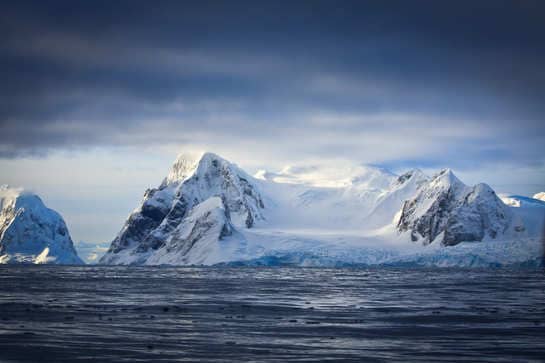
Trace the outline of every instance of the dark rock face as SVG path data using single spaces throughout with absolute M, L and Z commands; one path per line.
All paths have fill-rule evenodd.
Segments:
M 487 184 L 478 184 L 464 197 L 462 202 L 449 219 L 444 240 L 444 245 L 453 245 L 463 241 L 481 241 L 486 235 L 494 239 L 508 229 L 511 219 L 511 214 L 507 206 L 500 200 L 492 189 Z
M 172 202 L 171 208 L 161 220 L 159 225 L 153 227 L 149 233 L 142 239 L 137 248 L 137 252 L 146 252 L 151 249 L 156 250 L 165 245 L 165 236 L 166 236 L 177 227 L 188 211 L 188 204 L 182 196 Z
M 403 184 L 412 177 L 414 173 L 412 170 L 401 175 L 397 178 L 396 183 L 399 185 Z
M 411 230 L 411 239 L 416 242 L 419 236 L 427 238 L 424 243 L 431 243 L 439 233 L 445 230 L 448 223 L 449 217 L 455 203 L 454 196 L 451 189 L 447 189 L 446 191 L 439 194 L 436 199 L 426 213 L 419 218 L 413 221 L 411 217 L 415 214 L 419 204 L 417 199 L 410 200 L 405 202 L 402 210 L 402 214 L 398 224 L 398 229 L 401 231 Z
M 161 224 L 170 211 L 164 196 L 161 195 L 161 189 L 152 189 L 146 191 L 141 208 L 130 215 L 124 227 L 118 236 L 113 241 L 108 252 L 116 253 L 121 250 L 129 246 L 136 241 L 143 241 L 147 240 L 151 232 Z M 158 244 L 151 241 L 145 245 L 153 246 Z
M 448 246 L 452 246 L 464 241 L 480 241 L 487 236 L 494 238 L 506 231 L 510 222 L 510 214 L 508 209 L 489 186 L 482 184 L 472 187 L 468 187 L 455 178 L 451 171 L 441 173 L 429 182 L 421 187 L 416 197 L 404 203 L 397 227 L 400 232 L 411 231 L 411 241 L 421 241 L 425 244 L 429 244 L 442 234 L 441 243 Z

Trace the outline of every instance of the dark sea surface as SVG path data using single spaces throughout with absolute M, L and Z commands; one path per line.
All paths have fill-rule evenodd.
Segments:
M 471 270 L 436 269 L 431 270 L 387 269 L 208 268 L 1 266 L 0 271 L 0 362 L 162 362 L 185 361 L 378 361 L 429 362 L 452 361 L 487 361 L 500 362 L 545 361 L 545 275 L 543 271 Z

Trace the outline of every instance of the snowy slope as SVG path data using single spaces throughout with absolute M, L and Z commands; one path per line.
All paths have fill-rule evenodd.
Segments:
M 512 227 L 518 236 L 525 236 L 530 237 L 537 236 L 541 236 L 545 239 L 545 202 L 533 198 L 516 195 L 501 195 L 500 197 L 505 204 L 510 206 L 510 209 L 513 215 Z
M 431 178 L 416 169 L 397 176 L 383 169 L 367 166 L 356 166 L 352 168 L 288 167 L 277 173 L 260 171 L 253 178 L 233 164 L 214 154 L 207 153 L 198 158 L 178 157 L 168 175 L 158 188 L 146 191 L 142 205 L 132 213 L 100 262 L 106 264 L 163 264 L 180 265 L 203 264 L 281 264 L 321 266 L 395 264 L 405 265 L 474 266 L 522 265 L 530 261 L 541 261 L 543 232 L 542 223 L 545 219 L 545 207 L 522 208 L 507 205 L 486 185 L 466 186 L 448 169 Z
M 545 201 L 545 192 L 539 192 L 541 193 L 536 193 L 533 197 L 533 199 L 542 200 L 540 201 Z
M 372 210 L 366 218 L 366 225 L 369 227 L 379 227 L 396 222 L 395 219 L 404 202 L 414 196 L 419 188 L 428 181 L 428 177 L 419 170 L 414 169 L 398 177 L 378 198 Z
M 316 167 L 298 168 L 299 172 L 291 171 L 289 182 L 277 175 L 286 175 L 286 171 L 277 174 L 273 177 L 264 178 L 262 171 L 257 174 L 258 182 L 265 199 L 269 200 L 267 211 L 267 227 L 272 227 L 284 230 L 358 230 L 367 229 L 372 225 L 376 227 L 390 222 L 400 206 L 394 211 L 378 208 L 380 204 L 387 205 L 397 197 L 387 198 L 394 189 L 399 198 L 411 195 L 411 185 L 418 177 L 401 186 L 397 176 L 383 169 L 370 166 L 356 166 L 352 168 L 329 168 L 325 170 Z M 374 220 L 370 220 L 369 216 L 377 208 Z M 317 177 L 317 181 L 311 182 L 311 176 Z M 326 182 L 325 177 L 331 177 L 332 181 Z
M 284 168 L 279 172 L 271 172 L 263 170 L 258 171 L 254 176 L 259 179 L 271 181 L 284 184 L 296 184 L 317 187 L 334 188 L 355 186 L 362 190 L 377 189 L 386 189 L 396 177 L 393 173 L 381 168 L 365 165 L 352 165 L 344 163 L 337 163 L 334 165 L 322 165 L 288 166 Z
M 31 263 L 40 264 L 44 263 L 63 264 L 83 264 L 82 260 L 78 257 L 66 225 L 62 217 L 56 212 L 46 207 L 38 196 L 20 189 L 0 186 L 0 263 Z

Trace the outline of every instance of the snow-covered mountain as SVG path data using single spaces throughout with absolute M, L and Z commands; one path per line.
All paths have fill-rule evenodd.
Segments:
M 100 262 L 104 264 L 165 264 L 180 265 L 203 264 L 286 264 L 332 266 L 348 264 L 378 264 L 487 265 L 540 263 L 543 249 L 541 241 L 545 219 L 545 205 L 534 207 L 508 205 L 487 185 L 466 186 L 448 169 L 430 178 L 417 169 L 398 176 L 380 168 L 365 166 L 338 169 L 313 166 L 290 167 L 276 173 L 261 171 L 254 176 L 249 175 L 235 165 L 210 152 L 196 158 L 180 155 L 159 187 L 146 191 L 142 205 L 132 213 Z
M 66 225 L 62 217 L 56 212 L 46 207 L 38 196 L 18 188 L 11 188 L 5 185 L 0 187 L 0 263 L 28 263 L 41 264 L 45 263 L 60 264 L 83 264 L 82 260 L 78 257 Z
M 540 193 L 536 193 L 533 197 L 535 199 L 542 200 L 540 201 L 545 201 L 545 192 L 538 192 Z
M 198 260 L 188 260 L 187 254 L 194 248 L 200 247 L 204 240 L 219 239 L 230 234 L 232 223 L 240 228 L 252 228 L 256 222 L 264 219 L 262 212 L 265 206 L 262 197 L 254 183 L 254 179 L 235 165 L 212 153 L 206 153 L 199 158 L 190 160 L 184 153 L 178 157 L 167 176 L 158 188 L 146 191 L 142 205 L 132 213 L 100 262 L 107 264 L 154 264 L 161 263 L 155 255 L 160 249 L 160 255 L 172 263 L 182 264 L 186 261 L 197 264 Z
M 445 169 L 433 177 L 430 181 L 419 186 L 415 197 L 404 202 L 401 214 L 397 226 L 401 232 L 410 231 L 412 242 L 421 240 L 425 244 L 430 244 L 438 238 L 443 245 L 455 245 L 464 241 L 480 241 L 486 237 L 495 238 L 505 233 L 510 225 L 512 218 L 509 208 L 502 202 L 491 188 L 485 184 L 479 184 L 473 187 L 469 187 L 462 183 L 449 169 Z

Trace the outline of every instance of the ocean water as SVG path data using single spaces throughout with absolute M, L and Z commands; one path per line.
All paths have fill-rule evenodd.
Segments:
M 0 268 L 0 362 L 107 362 L 246 361 L 271 362 L 328 360 L 335 361 L 403 362 L 480 361 L 508 362 L 519 361 L 545 361 L 545 274 L 541 271 L 416 269 L 199 268 L 4 266 Z

